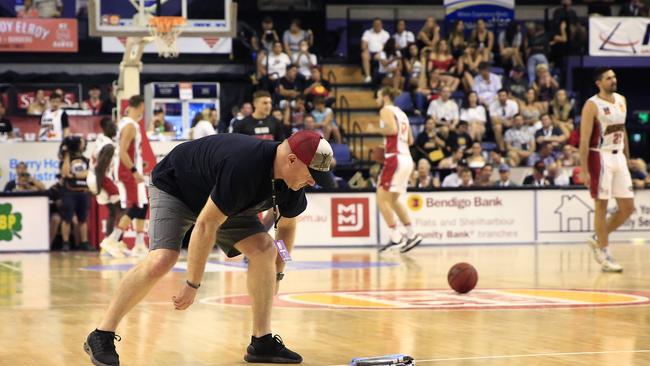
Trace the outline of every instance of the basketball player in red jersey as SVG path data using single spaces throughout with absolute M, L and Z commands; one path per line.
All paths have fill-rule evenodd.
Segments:
M 410 153 L 409 147 L 413 142 L 413 136 L 408 118 L 402 110 L 393 104 L 394 100 L 401 92 L 395 88 L 385 87 L 378 92 L 377 103 L 380 107 L 380 125 L 373 131 L 384 135 L 385 150 L 384 165 L 380 175 L 379 183 L 377 189 L 377 198 L 380 211 L 390 230 L 390 242 L 381 249 L 383 251 L 389 248 L 399 246 L 402 253 L 406 253 L 422 242 L 422 237 L 414 231 L 414 227 L 404 204 L 399 201 L 400 195 L 406 193 L 409 179 L 414 167 L 414 163 Z M 396 214 L 406 230 L 406 237 L 397 229 L 394 214 Z
M 617 92 L 617 80 L 614 71 L 609 68 L 597 68 L 594 74 L 594 80 L 600 91 L 586 102 L 582 110 L 580 133 L 580 157 L 582 178 L 595 201 L 595 210 L 594 215 L 595 233 L 589 240 L 589 244 L 593 251 L 596 261 L 602 265 L 603 272 L 621 272 L 622 268 L 613 258 L 609 251 L 609 235 L 625 222 L 632 214 L 634 210 L 633 187 L 630 173 L 628 169 L 629 148 L 625 126 L 626 110 L 626 99 Z M 608 200 L 615 197 L 618 207 L 617 211 L 606 219 Z
M 126 214 L 122 217 L 110 236 L 104 239 L 100 245 L 102 249 L 115 257 L 123 257 L 125 253 L 125 245 L 120 239 L 123 233 L 133 220 L 136 232 L 136 241 L 130 255 L 137 256 L 144 256 L 149 251 L 144 241 L 144 221 L 148 209 L 146 191 L 143 175 L 142 140 L 141 130 L 138 122 L 144 113 L 144 99 L 137 94 L 129 98 L 127 115 L 119 121 L 117 137 L 118 141 L 117 168 L 116 174 L 122 208 L 126 210 Z

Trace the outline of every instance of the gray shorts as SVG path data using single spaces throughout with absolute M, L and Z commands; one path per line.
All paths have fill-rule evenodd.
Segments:
M 149 248 L 153 250 L 162 248 L 180 251 L 184 243 L 188 243 L 197 215 L 179 199 L 151 185 L 149 189 L 150 214 L 149 231 Z M 234 257 L 242 254 L 234 248 L 234 244 L 255 234 L 266 232 L 264 227 L 256 215 L 230 216 L 218 229 L 216 243 L 228 257 Z

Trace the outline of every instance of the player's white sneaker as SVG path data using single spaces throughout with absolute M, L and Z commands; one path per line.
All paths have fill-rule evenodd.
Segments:
M 391 240 L 385 245 L 379 249 L 380 254 L 382 252 L 395 250 L 401 247 L 405 241 L 403 237 L 399 242 L 394 242 Z
M 121 247 L 120 242 L 114 240 L 107 236 L 100 244 L 101 251 L 106 254 L 114 258 L 124 258 L 125 256 L 123 252 Z
M 588 239 L 588 244 L 589 246 L 592 250 L 594 257 L 594 258 L 599 264 L 603 264 L 607 257 L 607 253 L 601 248 L 600 249 L 599 244 L 596 236 L 595 234 Z
M 413 238 L 409 239 L 407 239 L 404 245 L 400 248 L 400 252 L 402 253 L 406 253 L 420 244 L 423 240 L 422 236 L 420 234 L 416 234 Z
M 148 247 L 143 243 L 141 244 L 137 244 L 131 249 L 130 254 L 130 255 L 134 257 L 141 258 L 145 257 L 149 251 Z
M 616 261 L 611 255 L 609 252 L 608 248 L 603 248 L 601 251 L 605 254 L 605 259 L 602 264 L 601 270 L 604 272 L 622 272 L 623 270 L 622 266 L 616 262 Z

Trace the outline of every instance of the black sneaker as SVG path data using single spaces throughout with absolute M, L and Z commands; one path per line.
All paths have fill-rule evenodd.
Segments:
M 276 335 L 272 337 L 270 333 L 268 335 L 258 338 L 252 337 L 251 342 L 247 349 L 247 353 L 244 358 L 245 361 L 251 363 L 269 363 L 292 364 L 297 364 L 302 362 L 302 357 L 298 354 L 286 348 L 280 336 Z
M 414 248 L 422 242 L 423 240 L 422 236 L 420 234 L 416 234 L 413 238 L 407 240 L 403 247 L 399 249 L 401 253 L 406 253 Z
M 385 245 L 379 249 L 379 252 L 383 252 L 390 249 L 394 249 L 400 246 L 404 242 L 403 238 L 400 242 L 393 242 L 391 239 L 388 244 Z
M 119 366 L 119 356 L 115 349 L 114 340 L 121 341 L 121 337 L 112 332 L 107 332 L 95 330 L 89 334 L 86 341 L 83 346 L 84 350 L 90 357 L 92 363 L 97 366 Z

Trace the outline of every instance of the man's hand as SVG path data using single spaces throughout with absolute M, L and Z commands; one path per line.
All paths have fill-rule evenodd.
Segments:
M 588 171 L 588 169 L 582 168 L 581 171 L 580 176 L 581 174 L 581 179 L 583 180 L 583 184 L 588 188 L 590 187 L 591 180 L 590 175 Z
M 137 183 L 141 183 L 144 182 L 144 179 L 142 175 L 138 172 L 134 172 L 133 175 L 133 176 Z
M 178 295 L 172 297 L 173 302 L 176 310 L 186 310 L 189 306 L 193 304 L 196 295 L 197 289 L 192 288 L 186 283 L 184 283 L 179 291 Z

